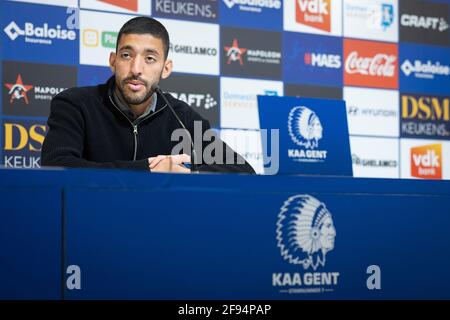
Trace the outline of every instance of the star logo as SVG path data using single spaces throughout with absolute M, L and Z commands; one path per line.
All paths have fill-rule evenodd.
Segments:
M 234 39 L 231 47 L 227 45 L 224 49 L 228 58 L 227 64 L 229 64 L 232 62 L 238 61 L 239 59 L 240 65 L 243 65 L 242 55 L 246 53 L 247 49 L 245 48 L 240 48 L 237 39 Z
M 17 78 L 16 83 L 6 83 L 5 85 L 9 90 L 8 94 L 10 94 L 10 103 L 12 104 L 14 100 L 19 100 L 23 98 L 26 104 L 30 104 L 27 96 L 27 92 L 34 87 L 31 85 L 24 85 L 20 74 L 19 73 Z

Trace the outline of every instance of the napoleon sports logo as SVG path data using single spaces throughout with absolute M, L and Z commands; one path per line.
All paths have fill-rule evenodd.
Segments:
M 309 268 L 315 270 L 320 266 L 325 266 L 327 253 L 334 249 L 336 231 L 332 216 L 324 203 L 309 195 L 296 195 L 287 199 L 284 203 L 278 216 L 276 235 L 277 243 L 281 253 L 281 256 L 291 264 L 302 265 L 305 270 Z
M 288 128 L 289 134 L 293 142 L 308 149 L 313 149 L 317 147 L 320 139 L 322 138 L 323 130 L 320 120 L 314 112 L 308 108 L 303 106 L 298 106 L 291 109 L 288 118 Z

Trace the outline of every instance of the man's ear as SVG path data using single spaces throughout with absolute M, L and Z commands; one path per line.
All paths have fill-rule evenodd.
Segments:
M 115 61 L 117 56 L 115 52 L 111 52 L 110 55 L 109 60 L 109 64 L 110 70 L 113 72 L 111 73 L 115 73 Z
M 173 64 L 172 60 L 168 59 L 165 62 L 161 77 L 163 79 L 164 79 L 168 78 L 171 73 L 173 68 Z

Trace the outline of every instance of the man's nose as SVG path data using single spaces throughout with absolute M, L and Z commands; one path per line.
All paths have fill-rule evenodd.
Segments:
M 131 69 L 131 71 L 133 75 L 140 75 L 142 74 L 142 70 L 143 66 L 141 59 L 138 57 L 137 57 L 132 60 Z

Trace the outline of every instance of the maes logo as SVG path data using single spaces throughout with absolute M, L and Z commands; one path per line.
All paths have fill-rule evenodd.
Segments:
M 24 103 L 29 104 L 29 100 L 27 94 L 28 91 L 33 88 L 33 85 L 29 85 L 23 84 L 22 78 L 20 74 L 19 73 L 17 78 L 16 83 L 6 83 L 5 86 L 9 89 L 8 93 L 10 96 L 10 102 L 11 104 L 16 100 L 24 99 Z
M 15 21 L 11 21 L 4 29 L 4 31 L 13 42 L 20 36 L 25 36 L 25 42 L 42 44 L 51 45 L 53 40 L 69 40 L 74 41 L 76 38 L 76 31 L 70 30 L 62 29 L 60 25 L 57 25 L 56 28 L 51 28 L 46 22 L 40 27 L 34 26 L 34 24 L 30 22 L 26 22 L 23 29 L 18 26 Z
M 309 195 L 296 195 L 287 199 L 282 207 L 278 216 L 276 234 L 277 244 L 283 259 L 291 264 L 300 265 L 306 270 L 310 268 L 315 271 L 320 267 L 324 267 L 326 262 L 326 256 L 330 251 L 334 249 L 336 232 L 332 216 L 324 203 Z M 318 292 L 316 291 L 305 291 L 304 286 L 328 286 L 337 285 L 339 274 L 338 272 L 331 272 L 309 273 L 272 273 L 272 285 L 278 287 L 292 287 L 285 291 L 289 293 L 304 292 Z M 324 292 L 318 288 L 320 292 Z
M 306 65 L 309 65 L 315 67 L 338 69 L 341 67 L 341 57 L 338 55 L 327 54 L 319 53 L 312 53 L 306 52 L 304 55 L 304 61 Z
M 296 0 L 295 8 L 296 12 L 296 22 L 307 26 L 328 32 L 332 31 L 331 30 L 331 0 Z
M 97 1 L 106 3 L 125 9 L 136 12 L 138 11 L 138 0 L 99 0 Z
M 429 145 L 411 148 L 411 176 L 419 178 L 432 179 L 442 179 L 442 144 L 433 144 Z

